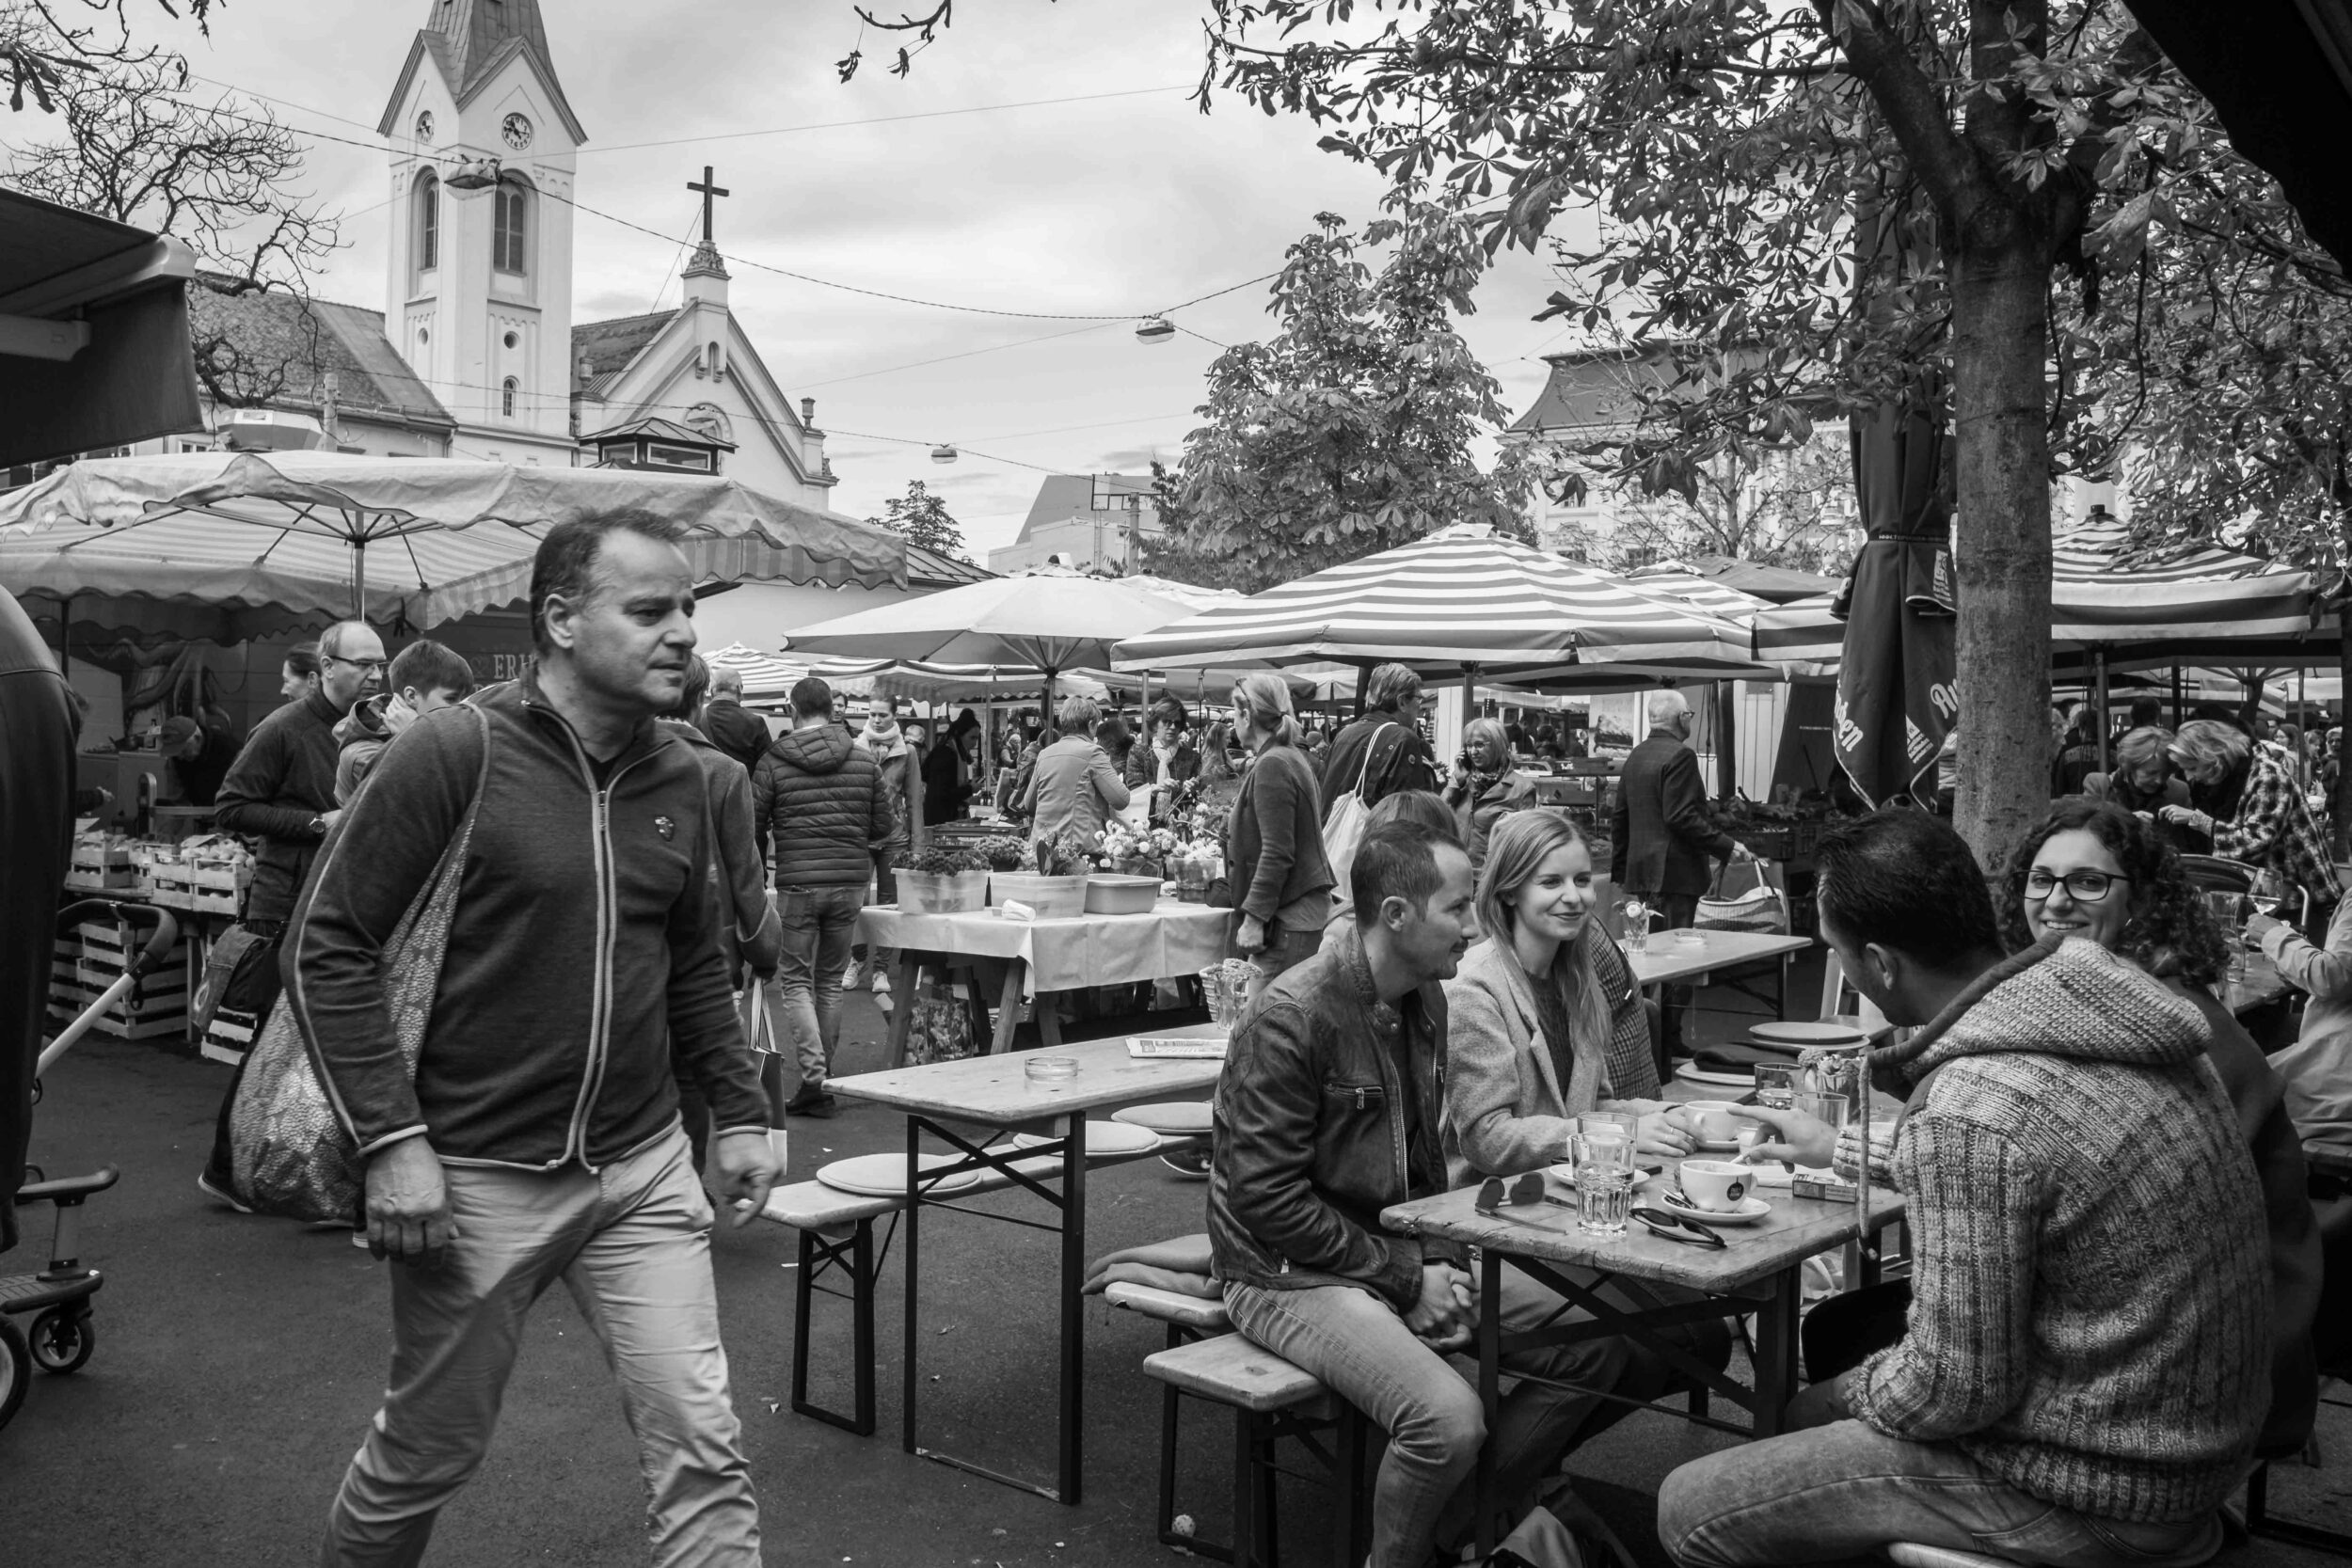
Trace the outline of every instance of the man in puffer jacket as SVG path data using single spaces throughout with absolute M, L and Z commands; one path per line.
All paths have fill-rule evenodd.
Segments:
M 880 766 L 833 718 L 833 693 L 827 682 L 812 675 L 793 686 L 794 726 L 763 755 L 754 776 L 755 832 L 772 877 L 785 938 L 775 1001 L 778 1025 L 797 1058 L 801 1084 L 785 1107 L 787 1114 L 829 1116 L 834 1101 L 822 1089 L 838 1038 L 841 986 L 876 847 L 887 842 L 895 825 Z
M 1682 1568 L 1841 1560 L 1901 1541 L 2074 1568 L 2193 1568 L 2220 1548 L 2219 1506 L 2244 1477 L 2271 1393 L 2270 1281 L 2263 1193 L 2221 1085 L 2206 1059 L 2203 1017 L 2191 1003 L 2088 939 L 2051 940 L 2003 959 L 1980 868 L 1951 829 L 1919 812 L 1883 811 L 1825 839 L 1819 851 L 1821 929 L 1849 975 L 1911 1038 L 1874 1055 L 1911 1087 L 1886 1175 L 1904 1196 L 1917 1260 L 1903 1339 L 1790 1402 L 1788 1434 L 1722 1451 L 1673 1471 L 1661 1489 L 1659 1535 Z M 1836 1136 L 1821 1122 L 1781 1115 L 1785 1142 L 1755 1152 L 1825 1164 Z

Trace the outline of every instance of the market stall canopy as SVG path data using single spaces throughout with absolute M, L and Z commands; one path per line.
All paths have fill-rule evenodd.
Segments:
M 1837 590 L 1841 580 L 1835 577 L 1716 555 L 1699 554 L 1662 562 L 1630 574 L 1637 582 L 1651 573 L 1694 577 L 1734 592 L 1780 605 Z
M 619 508 L 646 509 L 683 527 L 697 586 L 750 581 L 904 586 L 904 543 L 888 531 L 754 491 L 726 477 L 300 452 L 262 455 L 205 452 L 80 461 L 0 500 L 0 583 L 20 594 L 103 596 L 334 616 L 353 613 L 422 628 L 526 597 L 536 543 L 558 521 Z
M 203 428 L 184 290 L 195 270 L 195 256 L 182 242 L 0 188 L 0 467 Z
M 2122 524 L 2100 517 L 2060 536 L 2054 546 L 2052 639 L 2059 664 L 2080 664 L 2090 650 L 2105 652 L 2111 667 L 2203 657 L 2268 664 L 2334 657 L 2333 623 L 2317 623 L 2312 575 L 2211 544 L 2132 551 Z M 1837 669 L 1844 626 L 1831 610 L 1835 595 L 1822 595 L 1756 614 L 1752 623 L 1756 656 L 1798 674 L 1833 675 Z
M 1746 627 L 1662 592 L 1657 593 L 1504 538 L 1479 525 L 1456 525 L 1418 541 L 1313 574 L 1120 642 L 1113 668 L 1178 670 L 1199 665 L 1318 660 L 1409 663 L 1429 671 L 1519 667 L 1541 671 L 1575 664 L 1625 665 L 1662 674 L 1770 673 L 1751 662 Z
M 1182 600 L 1139 591 L 1121 580 L 1098 578 L 1069 572 L 1040 572 L 977 582 L 801 628 L 787 639 L 789 651 L 859 658 L 973 665 L 1024 666 L 1047 673 L 1108 665 L 1110 646 L 1124 636 L 1181 620 L 1192 611 Z
M 703 655 L 713 673 L 723 668 L 735 672 L 742 681 L 744 698 L 748 701 L 770 701 L 787 697 L 792 685 L 811 672 L 803 665 L 792 663 L 738 642 Z
M 1647 592 L 1670 594 L 1713 614 L 1740 620 L 1772 608 L 1773 600 L 1731 587 L 1723 578 L 1702 576 L 1677 562 L 1661 562 L 1628 574 L 1628 580 Z

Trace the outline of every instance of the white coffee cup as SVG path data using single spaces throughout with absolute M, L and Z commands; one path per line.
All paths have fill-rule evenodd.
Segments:
M 1729 1144 L 1735 1141 L 1740 1127 L 1754 1118 L 1744 1115 L 1742 1108 L 1731 1102 L 1713 1101 L 1692 1101 L 1683 1106 L 1687 1125 L 1702 1139 L 1714 1143 Z
M 1756 1173 L 1754 1167 L 1737 1162 L 1709 1159 L 1685 1159 L 1677 1164 L 1677 1180 L 1682 1191 L 1696 1208 L 1712 1212 L 1729 1212 L 1740 1208 L 1755 1185 Z

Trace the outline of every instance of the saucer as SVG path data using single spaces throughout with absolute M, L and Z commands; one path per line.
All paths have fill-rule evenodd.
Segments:
M 1753 1224 L 1771 1212 L 1772 1206 L 1767 1200 L 1754 1196 L 1743 1198 L 1738 1208 L 1728 1211 L 1710 1211 L 1682 1204 L 1661 1192 L 1655 1200 L 1661 1208 L 1677 1217 L 1692 1220 L 1712 1226 L 1723 1225 L 1738 1226 Z
M 1687 1062 L 1677 1067 L 1674 1074 L 1676 1078 L 1693 1084 L 1745 1088 L 1754 1088 L 1753 1072 L 1744 1075 L 1712 1071 L 1698 1068 L 1695 1064 Z
M 1548 1174 L 1554 1180 L 1572 1190 L 1576 1187 L 1574 1163 L 1563 1163 L 1548 1167 Z M 1657 1169 L 1637 1164 L 1633 1177 L 1632 1187 L 1638 1190 L 1659 1173 Z

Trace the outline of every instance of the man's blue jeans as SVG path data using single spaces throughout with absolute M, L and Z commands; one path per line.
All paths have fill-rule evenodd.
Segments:
M 1235 1326 L 1249 1338 L 1310 1371 L 1387 1433 L 1391 1442 L 1379 1467 L 1374 1495 L 1372 1568 L 1423 1568 L 1435 1544 L 1461 1533 L 1472 1522 L 1470 1481 L 1487 1431 L 1479 1394 L 1459 1370 L 1412 1334 L 1393 1307 L 1366 1290 L 1344 1286 L 1271 1290 L 1233 1282 L 1225 1287 L 1225 1302 Z M 1506 1509 L 1524 1508 L 1533 1490 L 1558 1463 L 1599 1400 L 1522 1382 L 1502 1399 L 1494 1441 L 1497 1500 Z M 1614 1338 L 1506 1356 L 1504 1369 L 1609 1390 L 1615 1387 L 1630 1361 L 1624 1342 Z M 1560 1299 L 1526 1279 L 1505 1275 L 1502 1322 L 1511 1328 L 1531 1328 L 1560 1311 Z
M 1905 1542 L 1979 1553 L 2052 1568 L 2192 1568 L 2212 1559 L 2222 1543 L 2217 1516 L 2174 1525 L 2131 1525 L 2079 1514 L 2026 1494 L 1976 1464 L 1954 1444 L 1908 1442 L 1850 1419 L 1722 1450 L 1680 1466 L 1666 1478 L 1660 1494 L 1659 1537 L 1681 1568 L 1761 1568 L 1765 1565 L 1834 1561 L 1871 1555 L 1891 1543 Z
M 863 885 L 812 888 L 779 887 L 774 896 L 783 929 L 783 950 L 775 990 L 778 1033 L 796 1059 L 803 1093 L 817 1094 L 829 1073 L 839 1036 L 842 982 L 865 894 Z
M 389 1264 L 394 1347 L 389 1390 L 330 1509 L 323 1568 L 408 1568 L 421 1561 L 438 1513 L 474 1473 L 488 1448 L 531 1307 L 560 1278 L 603 1346 L 641 1453 L 651 1560 L 658 1565 L 759 1568 L 758 1517 L 729 1392 L 707 1245 L 714 1210 L 694 1172 L 687 1137 L 675 1123 L 662 1136 L 593 1174 L 575 1164 L 551 1172 L 449 1164 L 444 1171 L 457 1231 L 441 1268 Z

